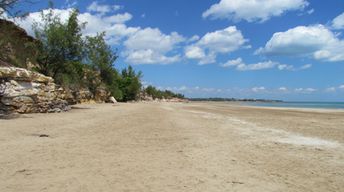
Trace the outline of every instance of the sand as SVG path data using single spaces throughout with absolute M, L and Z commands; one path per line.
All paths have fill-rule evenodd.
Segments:
M 150 103 L 77 105 L 71 112 L 56 114 L 31 114 L 10 120 L 0 120 L 0 192 L 35 192 L 39 191 L 92 192 L 112 191 L 127 192 L 141 192 L 146 191 L 159 192 L 182 191 L 222 192 L 235 191 L 342 191 L 344 187 L 344 111 L 278 109 L 238 106 L 226 103 Z

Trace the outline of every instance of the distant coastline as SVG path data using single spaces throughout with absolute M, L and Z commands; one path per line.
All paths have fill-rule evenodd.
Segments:
M 236 102 L 249 106 L 263 107 L 284 108 L 298 108 L 319 109 L 344 109 L 344 102 L 325 102 L 303 101 L 285 101 L 281 100 L 259 99 L 247 99 L 225 98 L 188 98 L 189 101 L 210 102 Z
M 280 103 L 284 102 L 283 100 L 279 100 L 263 99 L 255 99 L 249 98 L 245 99 L 231 98 L 218 98 L 214 97 L 216 98 L 188 98 L 189 101 L 207 101 L 222 102 L 226 101 L 235 102 L 255 102 L 272 103 Z
M 300 108 L 319 109 L 344 109 L 344 102 L 297 102 L 286 101 L 282 102 L 250 102 L 244 103 L 253 106 L 263 107 L 267 107 L 286 108 Z

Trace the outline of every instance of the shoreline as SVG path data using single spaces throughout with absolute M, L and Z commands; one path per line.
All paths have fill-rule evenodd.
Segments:
M 243 106 L 247 107 L 258 108 L 272 109 L 283 110 L 290 110 L 299 111 L 303 111 L 308 112 L 306 111 L 313 112 L 344 112 L 344 109 L 338 108 L 319 108 L 313 107 L 315 108 L 308 107 L 310 108 L 304 107 L 286 107 L 278 106 L 274 107 L 270 106 L 258 106 L 248 105 L 243 104 Z
M 306 111 L 313 112 L 344 112 L 344 109 L 340 108 L 324 108 L 308 107 L 293 107 L 275 106 L 265 106 L 251 105 L 246 102 L 234 101 L 224 101 L 226 102 L 218 101 L 190 101 L 190 103 L 206 103 L 221 104 L 225 104 L 229 106 L 233 105 L 234 106 L 239 106 L 257 109 L 261 108 L 263 109 L 267 109 L 286 110 L 303 111 L 308 112 Z
M 317 192 L 328 191 L 340 191 L 344 186 L 344 176 L 341 171 L 344 167 L 344 113 L 335 113 L 261 108 L 215 103 L 181 103 L 163 102 L 139 103 L 87 104 L 76 105 L 70 112 L 43 114 L 27 114 L 21 118 L 0 121 L 0 162 L 2 166 L 0 174 L 0 191 L 54 191 L 110 191 L 114 189 L 121 191 L 210 191 L 214 192 L 233 191 L 313 191 Z

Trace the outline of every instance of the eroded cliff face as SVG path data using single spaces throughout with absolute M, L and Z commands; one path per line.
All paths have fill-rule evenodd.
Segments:
M 37 47 L 39 43 L 37 40 L 27 34 L 25 30 L 19 27 L 13 22 L 2 19 L 0 19 L 0 67 L 4 63 L 10 64 L 12 66 L 24 68 L 29 69 L 37 67 L 37 62 L 36 60 L 39 53 Z
M 57 87 L 52 78 L 43 75 L 36 72 L 30 71 L 25 69 L 12 67 L 0 67 L 0 115 L 3 115 L 15 113 L 40 113 L 57 112 L 66 111 L 70 109 L 68 102 L 61 97 L 61 92 L 63 92 L 63 89 Z
M 88 88 L 81 88 L 72 90 L 60 87 L 55 84 L 53 78 L 26 69 L 13 67 L 0 67 L 0 116 L 16 113 L 44 113 L 68 111 L 71 108 L 70 105 L 81 103 L 104 103 L 110 98 L 110 94 L 105 87 L 101 86 L 97 87 L 93 94 Z

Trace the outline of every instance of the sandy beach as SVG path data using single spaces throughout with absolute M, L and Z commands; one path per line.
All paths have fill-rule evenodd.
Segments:
M 314 110 L 280 109 L 249 107 L 224 103 L 145 103 L 76 105 L 70 112 L 55 114 L 28 114 L 16 119 L 0 120 L 0 192 L 35 192 L 40 191 L 59 192 L 63 191 L 74 192 L 105 192 L 109 191 L 130 192 L 148 192 L 191 191 L 214 192 L 243 191 L 303 191 L 336 192 L 344 190 L 344 112 L 337 110 Z

